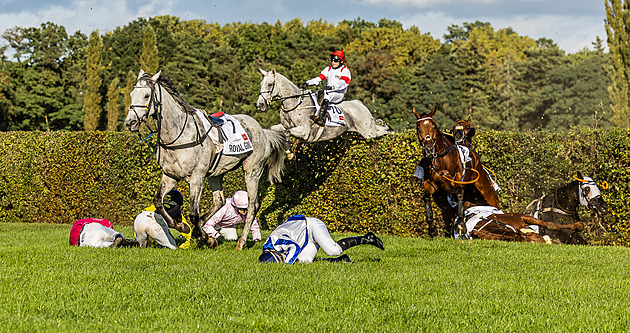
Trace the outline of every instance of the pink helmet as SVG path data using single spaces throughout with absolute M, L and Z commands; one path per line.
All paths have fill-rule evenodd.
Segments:
M 247 192 L 243 190 L 240 190 L 235 192 L 232 198 L 232 205 L 237 208 L 246 209 L 248 208 L 248 197 Z

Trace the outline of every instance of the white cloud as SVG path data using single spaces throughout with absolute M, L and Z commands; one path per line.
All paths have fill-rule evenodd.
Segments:
M 424 33 L 429 33 L 435 38 L 443 39 L 443 35 L 447 32 L 447 27 L 453 24 L 461 25 L 465 22 L 473 22 L 477 20 L 491 23 L 492 27 L 496 30 L 510 27 L 521 36 L 527 36 L 533 39 L 544 38 L 552 39 L 560 48 L 568 53 L 575 53 L 586 47 L 592 49 L 592 44 L 598 35 L 602 40 L 606 41 L 603 18 L 598 20 L 591 17 L 579 16 L 575 17 L 550 15 L 542 15 L 534 17 L 526 16 L 519 16 L 508 18 L 484 17 L 465 19 L 453 17 L 437 12 L 428 12 L 401 19 L 400 21 L 406 27 L 416 26 Z

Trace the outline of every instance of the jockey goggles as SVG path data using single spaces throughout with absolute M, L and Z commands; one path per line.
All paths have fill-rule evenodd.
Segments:
M 341 58 L 336 55 L 332 55 L 334 56 L 331 56 L 331 62 L 333 61 L 341 63 L 342 62 Z

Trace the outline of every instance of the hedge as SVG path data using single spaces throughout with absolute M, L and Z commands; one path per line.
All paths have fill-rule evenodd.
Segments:
M 161 172 L 154 159 L 143 167 L 139 156 L 150 154 L 154 141 L 140 142 L 140 135 L 126 132 L 5 132 L 0 134 L 0 222 L 72 223 L 78 219 L 88 217 L 104 217 L 116 224 L 131 225 L 136 214 L 151 203 Z M 426 236 L 428 227 L 425 222 L 421 183 L 413 174 L 422 154 L 415 132 L 410 130 L 376 139 L 364 140 L 352 134 L 327 142 L 297 145 L 294 160 L 287 160 L 282 183 L 271 186 L 264 176 L 260 188 L 261 207 L 258 218 L 263 228 L 271 229 L 293 214 L 298 213 L 322 218 L 332 231 L 373 232 L 409 236 Z M 630 245 L 630 129 L 602 130 L 580 127 L 567 132 L 507 132 L 499 131 L 479 132 L 474 139 L 485 165 L 494 172 L 502 189 L 499 194 L 504 212 L 521 212 L 529 202 L 571 181 L 574 174 L 590 175 L 608 183 L 610 187 L 602 191 L 612 213 L 600 219 L 584 207 L 579 211 L 586 224 L 585 237 L 593 244 Z M 237 170 L 224 177 L 224 189 L 226 197 L 245 187 L 241 170 Z M 201 211 L 210 207 L 212 197 L 205 186 Z M 178 187 L 187 197 L 188 185 L 181 181 Z

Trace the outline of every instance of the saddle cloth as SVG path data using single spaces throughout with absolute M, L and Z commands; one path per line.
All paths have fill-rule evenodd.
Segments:
M 203 110 L 196 110 L 198 116 L 201 120 L 206 131 L 210 128 L 209 134 L 210 139 L 217 145 L 223 145 L 223 155 L 236 155 L 248 152 L 253 151 L 253 146 L 247 134 L 241 125 L 239 121 L 232 116 L 227 114 L 223 114 L 218 117 L 223 123 L 220 128 L 211 125 Z M 221 135 L 219 135 L 219 130 L 221 131 Z M 221 137 L 225 140 L 222 142 Z
M 463 237 L 470 238 L 470 234 L 477 224 L 483 219 L 493 214 L 503 214 L 503 211 L 491 206 L 475 206 L 468 208 L 465 212 L 465 222 L 468 233 Z M 455 238 L 458 239 L 461 235 L 458 234 L 456 229 L 455 231 Z M 456 218 L 456 224 L 460 223 L 459 222 L 459 218 Z M 477 230 L 483 229 L 484 225 Z
M 342 127 L 346 125 L 345 118 L 342 110 L 338 106 L 334 104 L 330 104 L 327 113 L 325 122 L 325 126 L 338 126 Z M 318 103 L 316 94 L 312 91 L 311 96 L 314 103 L 317 113 L 319 111 L 320 107 L 319 103 Z

